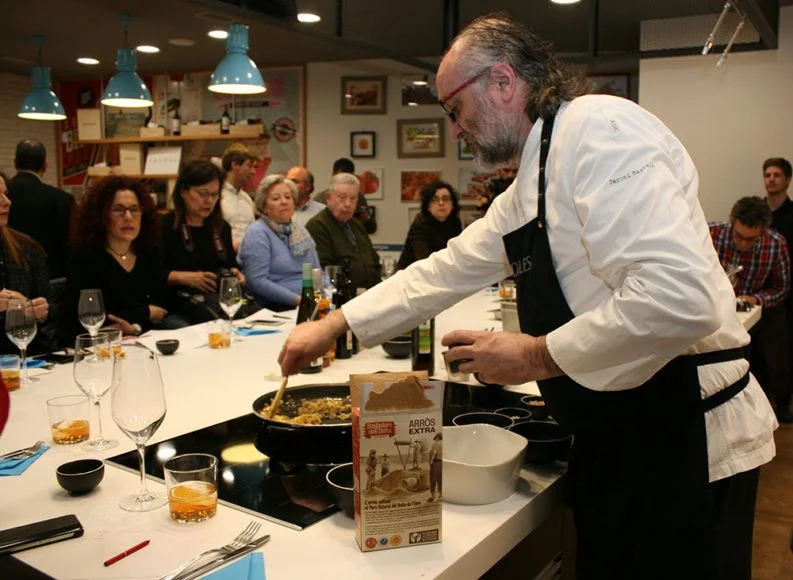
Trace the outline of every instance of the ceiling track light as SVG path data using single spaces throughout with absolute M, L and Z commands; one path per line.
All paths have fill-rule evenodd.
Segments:
M 744 25 L 746 20 L 746 16 L 742 14 L 739 22 L 737 26 L 724 51 L 719 59 L 716 64 L 717 67 L 720 67 L 726 62 L 729 52 L 738 36 Z
M 130 14 L 122 14 L 121 18 L 124 29 L 124 47 L 117 50 L 116 64 L 117 72 L 111 79 L 104 91 L 101 103 L 106 106 L 133 108 L 151 107 L 153 103 L 151 92 L 136 71 L 137 63 L 135 52 L 127 45 L 128 29 L 131 19 Z
M 54 121 L 67 119 L 62 103 L 51 89 L 51 70 L 43 65 L 42 47 L 44 42 L 44 36 L 36 36 L 35 40 L 38 46 L 38 66 L 32 67 L 31 71 L 32 89 L 24 98 L 17 113 L 18 117 L 25 119 Z
M 247 54 L 249 46 L 248 40 L 249 36 L 249 29 L 247 25 L 239 24 L 231 24 L 228 28 L 228 37 L 226 41 L 226 55 L 211 74 L 208 89 L 213 92 L 228 94 L 259 94 L 267 90 L 262 76 L 254 61 Z

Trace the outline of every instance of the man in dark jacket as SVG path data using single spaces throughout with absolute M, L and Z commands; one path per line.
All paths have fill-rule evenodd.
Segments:
M 350 278 L 358 288 L 370 288 L 381 281 L 379 258 L 362 224 L 358 220 L 353 219 L 358 196 L 359 184 L 357 177 L 348 173 L 340 173 L 332 177 L 327 196 L 327 207 L 308 221 L 306 227 L 314 240 L 321 265 L 341 265 L 346 259 L 350 264 Z
M 29 139 L 17 143 L 14 163 L 18 174 L 8 183 L 8 196 L 12 203 L 8 226 L 30 236 L 42 246 L 46 254 L 49 275 L 51 279 L 65 276 L 69 245 L 68 240 L 69 223 L 74 200 L 71 195 L 42 181 L 42 177 L 47 169 L 46 149 L 42 143 L 35 140 Z

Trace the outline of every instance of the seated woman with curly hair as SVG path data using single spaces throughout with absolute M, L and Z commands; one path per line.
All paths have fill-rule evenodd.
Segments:
M 5 328 L 5 315 L 10 300 L 26 302 L 30 300 L 37 322 L 43 322 L 47 318 L 49 311 L 49 286 L 47 265 L 44 251 L 32 238 L 7 226 L 11 203 L 7 195 L 7 177 L 0 172 L 0 331 Z M 54 349 L 54 341 L 44 333 L 39 333 L 27 349 L 27 353 L 38 353 L 47 352 Z M 15 354 L 19 352 L 18 348 L 10 342 L 3 331 L 0 340 L 0 354 Z
M 437 181 L 426 186 L 422 191 L 421 210 L 414 220 L 409 229 L 402 253 L 397 264 L 397 269 L 404 269 L 414 262 L 425 258 L 437 251 L 445 248 L 449 240 L 460 234 L 462 230 L 462 226 L 459 216 L 460 209 L 457 193 L 451 185 L 442 181 Z
M 174 317 L 169 317 L 166 308 L 166 273 L 162 270 L 156 249 L 159 235 L 155 205 L 144 183 L 140 180 L 119 176 L 110 176 L 100 180 L 85 194 L 76 208 L 71 234 L 74 249 L 68 265 L 64 309 L 64 330 L 62 338 L 64 344 L 72 343 L 75 335 L 84 332 L 78 321 L 77 312 L 80 290 L 96 287 L 102 291 L 108 322 L 121 328 L 124 334 L 137 334 L 152 328 L 177 328 L 188 324 Z

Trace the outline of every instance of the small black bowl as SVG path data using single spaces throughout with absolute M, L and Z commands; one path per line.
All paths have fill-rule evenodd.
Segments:
M 470 412 L 457 415 L 452 419 L 452 423 L 457 426 L 473 424 L 488 424 L 503 428 L 508 428 L 513 425 L 514 421 L 511 417 L 505 415 L 492 412 Z
M 534 420 L 545 420 L 549 415 L 548 409 L 542 396 L 538 395 L 527 395 L 522 397 L 520 401 L 522 405 L 528 409 L 531 413 L 531 418 Z
M 548 421 L 523 421 L 514 424 L 507 429 L 526 438 L 528 442 L 524 462 L 537 465 L 550 463 L 555 460 L 566 461 L 573 439 L 572 435 L 556 423 Z
M 156 346 L 159 351 L 164 355 L 172 355 L 178 349 L 179 345 L 179 340 L 175 339 L 164 339 L 156 342 Z
M 408 358 L 411 354 L 411 337 L 400 336 L 385 342 L 381 345 L 384 351 L 393 358 Z
M 83 459 L 66 463 L 59 466 L 56 470 L 56 475 L 58 483 L 68 492 L 75 495 L 87 493 L 91 491 L 102 481 L 104 474 L 104 464 L 101 460 L 95 459 Z
M 326 473 L 326 480 L 330 486 L 333 495 L 337 505 L 347 517 L 354 518 L 354 494 L 353 467 L 353 463 L 346 463 L 335 466 Z
M 528 420 L 534 417 L 533 416 L 532 412 L 525 408 L 519 407 L 504 407 L 494 410 L 495 413 L 507 416 L 513 419 L 515 422 Z

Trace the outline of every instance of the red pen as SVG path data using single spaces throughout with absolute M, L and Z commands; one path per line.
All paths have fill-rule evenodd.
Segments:
M 109 566 L 124 558 L 145 547 L 151 542 L 148 539 L 107 560 L 103 563 L 105 567 Z

